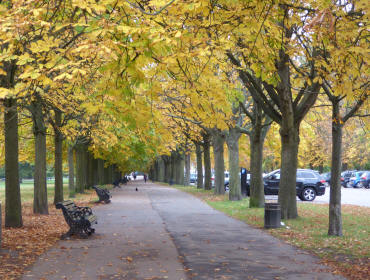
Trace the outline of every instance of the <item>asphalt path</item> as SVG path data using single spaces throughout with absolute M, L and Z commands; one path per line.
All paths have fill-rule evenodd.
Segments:
M 220 212 L 213 209 L 199 199 L 178 190 L 140 181 L 135 181 L 113 192 L 112 203 L 95 207 L 93 211 L 98 217 L 98 223 L 95 234 L 87 240 L 73 239 L 58 242 L 56 246 L 44 254 L 23 277 L 23 279 L 122 279 L 133 280 L 168 279 L 172 280 L 189 279 L 313 279 L 345 279 L 339 276 L 331 274 L 328 268 L 320 264 L 318 259 L 306 252 L 289 245 L 269 235 L 267 231 L 255 229 Z

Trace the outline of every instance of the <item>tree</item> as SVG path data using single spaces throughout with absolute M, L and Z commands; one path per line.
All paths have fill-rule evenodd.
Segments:
M 263 168 L 262 170 L 263 158 L 263 146 L 266 135 L 270 127 L 271 122 L 269 117 L 264 114 L 261 108 L 258 103 L 252 100 L 252 106 L 245 106 L 245 104 L 240 101 L 240 105 L 246 115 L 250 120 L 248 127 L 250 129 L 242 129 L 242 132 L 246 133 L 249 137 L 250 141 L 250 168 L 251 172 L 250 187 L 250 202 L 249 204 L 251 208 L 258 207 L 264 207 L 264 188 L 262 176 Z
M 323 88 L 332 105 L 332 146 L 331 181 L 329 211 L 329 224 L 328 235 L 342 236 L 341 203 L 341 190 L 340 177 L 342 158 L 342 130 L 344 125 L 360 108 L 364 104 L 368 105 L 367 101 L 369 96 L 368 88 L 369 86 L 369 77 L 365 70 L 368 66 L 369 62 L 369 55 L 366 51 L 368 44 L 367 38 L 370 33 L 366 29 L 366 17 L 370 11 L 365 1 L 359 1 L 356 5 L 350 1 L 342 1 L 339 3 L 334 3 L 329 6 L 318 11 L 316 17 L 306 26 L 306 30 L 314 31 L 312 36 L 319 42 L 320 51 L 323 58 L 320 62 L 320 77 L 318 78 L 323 84 Z

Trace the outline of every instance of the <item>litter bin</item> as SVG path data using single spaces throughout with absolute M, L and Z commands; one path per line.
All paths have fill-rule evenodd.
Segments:
M 264 222 L 264 227 L 268 229 L 273 228 L 279 228 L 281 225 L 281 211 L 280 204 L 278 203 L 265 203 Z

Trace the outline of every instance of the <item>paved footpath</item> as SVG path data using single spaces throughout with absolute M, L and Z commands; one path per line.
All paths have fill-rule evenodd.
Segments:
M 317 279 L 345 279 L 327 272 L 327 268 L 318 264 L 319 260 L 305 252 L 297 249 L 280 241 L 263 231 L 252 228 L 213 209 L 195 197 L 174 189 L 138 181 L 113 191 L 112 203 L 93 208 L 93 212 L 98 216 L 98 223 L 95 234 L 87 240 L 73 239 L 58 242 L 56 246 L 43 255 L 23 277 L 23 279 L 96 279 L 155 280 L 166 279 L 172 280 L 199 279 Z

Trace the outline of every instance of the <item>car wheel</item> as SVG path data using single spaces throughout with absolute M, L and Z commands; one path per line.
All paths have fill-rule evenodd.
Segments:
M 364 186 L 363 182 L 359 182 L 356 186 L 358 188 L 363 188 Z
M 366 185 L 365 186 L 366 189 L 370 189 L 370 183 L 366 183 L 368 184 Z
M 352 186 L 349 181 L 348 183 L 346 183 L 345 187 L 348 188 L 352 187 Z
M 304 201 L 312 201 L 314 200 L 316 196 L 316 192 L 313 188 L 309 187 L 308 187 L 303 190 L 301 195 Z

